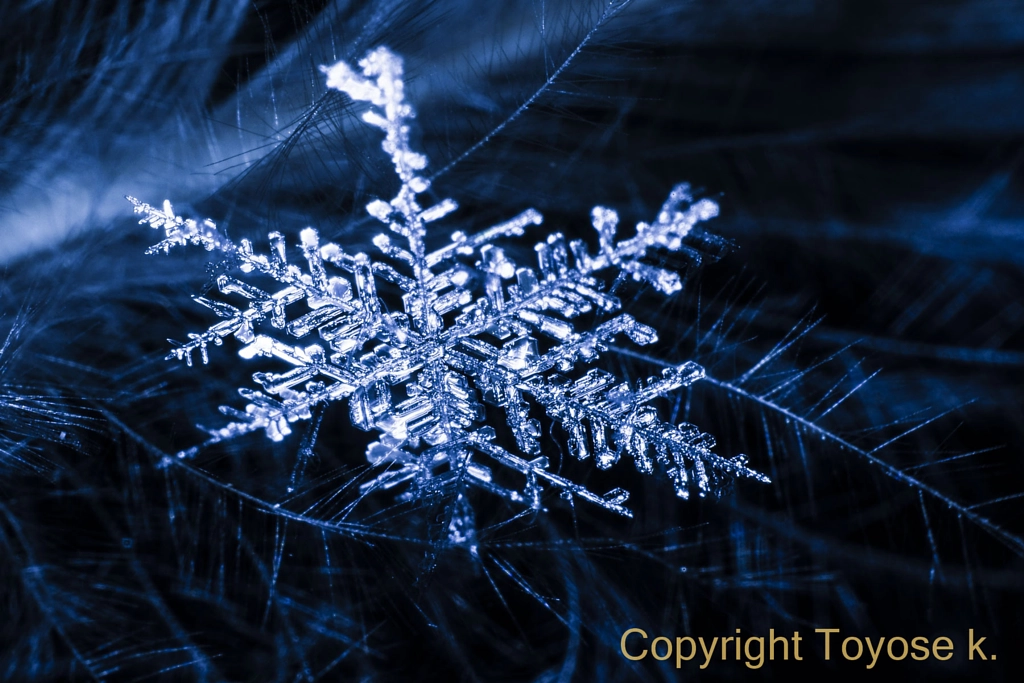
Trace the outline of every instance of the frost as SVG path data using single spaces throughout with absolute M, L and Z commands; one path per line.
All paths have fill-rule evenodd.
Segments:
M 431 184 L 420 173 L 428 164 L 425 156 L 410 149 L 409 122 L 415 111 L 404 99 L 401 58 L 380 47 L 359 62 L 360 72 L 342 62 L 323 69 L 329 87 L 372 105 L 361 118 L 386 133 L 382 146 L 402 183 L 395 198 L 370 202 L 365 210 L 388 228 L 372 239 L 380 254 L 374 258 L 322 240 L 310 227 L 300 232 L 301 259 L 291 263 L 285 237 L 271 232 L 269 253 L 259 254 L 248 240 L 230 243 L 209 220 L 198 222 L 177 217 L 167 201 L 161 210 L 129 197 L 143 222 L 166 233 L 150 253 L 189 243 L 229 253 L 241 273 L 277 283 L 271 292 L 228 273 L 217 278 L 219 291 L 246 306 L 196 296 L 222 320 L 173 350 L 168 356 L 192 364 L 195 352 L 207 364 L 209 347 L 231 336 L 241 342 L 241 358 L 272 357 L 289 368 L 283 372 L 257 372 L 252 376 L 259 389 L 239 388 L 246 409 L 220 408 L 233 421 L 209 432 L 207 442 L 178 455 L 192 457 L 204 446 L 261 430 L 274 442 L 288 437 L 295 422 L 310 419 L 316 406 L 347 400 L 352 425 L 380 436 L 366 448 L 366 460 L 379 471 L 360 491 L 392 490 L 403 501 L 448 492 L 456 502 L 447 531 L 451 543 L 473 543 L 472 513 L 462 490 L 470 485 L 534 510 L 542 510 L 542 492 L 549 488 L 629 517 L 628 492 L 620 487 L 599 495 L 555 472 L 542 451 L 541 412 L 562 427 L 570 455 L 606 471 L 626 456 L 639 472 L 667 477 L 679 498 L 717 494 L 737 478 L 769 479 L 747 467 L 746 456 L 726 458 L 713 453 L 714 439 L 692 425 L 663 422 L 651 402 L 703 379 L 704 369 L 693 361 L 666 368 L 661 374 L 633 384 L 597 367 L 588 368 L 618 336 L 642 346 L 658 341 L 656 330 L 621 311 L 622 302 L 598 275 L 608 273 L 647 283 L 666 296 L 682 289 L 679 274 L 643 261 L 659 250 L 679 252 L 696 224 L 718 215 L 718 205 L 707 198 L 694 202 L 686 184 L 675 187 L 652 223 L 639 223 L 632 238 L 618 238 L 618 213 L 596 206 L 590 218 L 597 235 L 597 252 L 556 232 L 535 246 L 537 267 L 520 266 L 497 242 L 521 236 L 544 219 L 533 209 L 473 235 L 455 231 L 446 245 L 428 250 L 428 226 L 459 208 L 451 198 L 423 208 L 417 199 Z M 577 332 L 572 321 L 591 312 L 604 320 L 587 331 Z M 486 423 L 503 413 L 508 439 Z M 401 296 L 401 306 L 388 306 L 382 296 L 388 292 Z M 508 484 L 495 468 L 503 468 L 518 484 Z

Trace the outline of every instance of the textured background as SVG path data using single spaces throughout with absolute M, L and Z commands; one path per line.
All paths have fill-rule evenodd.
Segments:
M 663 635 L 721 635 L 834 627 L 860 635 L 952 635 L 961 654 L 943 665 L 879 663 L 872 674 L 1009 678 L 1022 625 L 1024 342 L 1024 247 L 1019 169 L 1024 141 L 1024 6 L 998 0 L 636 1 L 603 23 L 603 3 L 568 0 L 501 2 L 26 2 L 0 7 L 0 323 L 8 340 L 0 358 L 0 678 L 11 680 L 605 680 L 677 680 L 690 673 L 623 660 L 617 638 L 630 625 Z M 207 368 L 190 370 L 162 360 L 168 342 L 208 322 L 188 297 L 209 285 L 206 255 L 184 251 L 166 258 L 141 256 L 157 234 L 133 223 L 125 193 L 213 218 L 234 238 L 316 226 L 329 238 L 358 246 L 373 234 L 361 206 L 393 190 L 376 133 L 359 123 L 342 97 L 326 96 L 317 65 L 357 57 L 381 43 L 404 55 L 420 143 L 439 174 L 434 188 L 463 206 L 443 227 L 474 229 L 533 205 L 565 233 L 587 235 L 586 214 L 595 203 L 618 207 L 625 224 L 649 218 L 673 184 L 686 179 L 723 205 L 712 229 L 733 243 L 721 260 L 691 271 L 681 297 L 633 303 L 663 334 L 657 358 L 700 360 L 713 378 L 688 395 L 689 419 L 717 436 L 720 454 L 745 453 L 775 480 L 771 487 L 745 486 L 720 503 L 687 504 L 625 469 L 592 480 L 632 489 L 637 518 L 631 524 L 585 509 L 487 536 L 481 562 L 455 552 L 424 577 L 414 518 L 393 521 L 394 539 L 369 543 L 321 527 L 330 510 L 290 519 L 274 512 L 301 436 L 274 448 L 255 440 L 188 468 L 159 469 L 160 454 L 190 445 L 252 372 L 224 348 Z M 339 406 L 324 419 L 306 499 L 321 502 L 361 460 L 365 436 L 346 427 L 347 411 Z M 862 676 L 862 663 L 823 663 L 812 653 L 804 663 L 762 668 L 768 679 L 827 667 L 830 676 Z M 987 634 L 999 662 L 964 662 L 966 628 Z M 736 380 L 796 327 L 801 340 L 741 384 Z M 653 372 L 649 362 L 610 355 L 607 365 L 635 376 Z M 471 155 L 460 156 L 529 101 L 530 105 Z M 739 664 L 723 664 L 702 674 L 726 679 L 747 673 Z M 824 418 L 825 408 L 878 369 L 882 371 Z M 970 508 L 1004 533 L 996 539 L 963 511 Z M 866 458 L 863 454 L 920 423 L 921 427 Z

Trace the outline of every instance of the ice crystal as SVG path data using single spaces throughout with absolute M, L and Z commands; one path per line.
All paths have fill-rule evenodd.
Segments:
M 542 224 L 542 215 L 532 209 L 475 234 L 453 233 L 449 244 L 429 251 L 426 227 L 458 209 L 452 198 L 422 208 L 418 199 L 431 185 L 420 173 L 427 165 L 426 157 L 410 148 L 409 123 L 415 113 L 403 96 L 402 60 L 385 48 L 377 48 L 359 62 L 359 72 L 343 62 L 322 68 L 329 86 L 371 106 L 361 118 L 386 133 L 381 147 L 390 157 L 402 185 L 394 199 L 371 201 L 365 210 L 388 228 L 372 239 L 382 256 L 375 260 L 332 243 L 322 244 L 315 228 L 299 233 L 304 265 L 289 262 L 286 240 L 279 232 L 269 234 L 270 253 L 258 254 L 247 239 L 233 245 L 209 220 L 198 222 L 177 217 L 168 201 L 159 209 L 129 197 L 142 222 L 164 230 L 165 237 L 150 253 L 189 243 L 229 253 L 241 274 L 257 274 L 277 282 L 277 291 L 267 291 L 227 273 L 216 279 L 220 292 L 249 302 L 245 308 L 204 297 L 194 298 L 223 319 L 171 351 L 168 357 L 192 363 L 195 351 L 208 363 L 208 348 L 232 336 L 242 343 L 241 358 L 272 357 L 291 367 L 285 372 L 257 372 L 252 376 L 259 389 L 238 389 L 248 403 L 243 411 L 222 406 L 231 423 L 209 431 L 206 443 L 178 454 L 193 457 L 202 447 L 262 429 L 274 442 L 286 438 L 293 422 L 310 419 L 315 406 L 347 400 L 352 425 L 380 435 L 366 450 L 366 460 L 379 471 L 360 491 L 393 490 L 406 500 L 457 490 L 455 512 L 447 527 L 451 542 L 473 543 L 472 513 L 460 491 L 465 484 L 481 488 L 517 504 L 540 511 L 543 489 L 557 489 L 565 499 L 579 498 L 628 517 L 628 492 L 619 487 L 600 495 L 552 471 L 541 445 L 540 410 L 565 430 L 569 454 L 607 471 L 625 454 L 640 473 L 665 475 L 680 498 L 718 493 L 737 478 L 769 479 L 748 467 L 745 455 L 728 458 L 713 454 L 714 439 L 692 425 L 663 422 L 650 402 L 702 379 L 705 370 L 695 362 L 685 362 L 632 385 L 599 368 L 585 369 L 620 335 L 642 346 L 657 341 L 656 330 L 629 315 L 598 275 L 603 272 L 647 283 L 666 296 L 682 289 L 678 273 L 643 261 L 658 251 L 687 251 L 684 241 L 698 223 L 717 216 L 718 204 L 708 199 L 694 201 L 685 183 L 672 190 L 653 222 L 639 222 L 634 236 L 617 240 L 618 213 L 595 206 L 590 217 L 599 242 L 597 253 L 557 232 L 535 246 L 538 267 L 520 267 L 496 241 L 524 236 L 528 226 Z M 510 438 L 502 439 L 486 423 L 486 404 L 502 410 Z M 612 317 L 579 333 L 571 321 L 591 311 Z M 388 311 L 377 287 L 401 291 L 401 310 Z M 507 468 L 519 484 L 510 487 L 494 475 L 494 467 Z M 301 346 L 287 343 L 288 337 L 305 340 Z M 301 303 L 301 313 L 290 315 L 289 308 Z

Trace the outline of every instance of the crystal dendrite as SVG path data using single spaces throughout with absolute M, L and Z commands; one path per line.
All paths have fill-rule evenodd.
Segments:
M 159 209 L 129 196 L 142 222 L 163 230 L 165 236 L 149 253 L 189 243 L 228 254 L 236 269 L 217 278 L 219 292 L 242 306 L 204 297 L 194 297 L 222 320 L 173 349 L 168 357 L 192 363 L 195 352 L 207 364 L 209 347 L 234 336 L 242 359 L 273 358 L 290 368 L 283 372 L 255 372 L 253 379 L 260 389 L 240 388 L 246 409 L 220 408 L 233 420 L 178 457 L 192 457 L 204 446 L 260 430 L 275 442 L 286 438 L 295 422 L 310 419 L 315 406 L 347 400 L 352 425 L 379 436 L 366 450 L 366 459 L 378 471 L 360 492 L 394 489 L 404 500 L 457 489 L 471 485 L 538 511 L 543 489 L 557 489 L 565 499 L 579 498 L 628 517 L 627 492 L 620 487 L 599 495 L 552 471 L 541 447 L 540 410 L 566 433 L 568 453 L 605 471 L 626 455 L 641 473 L 665 475 L 680 498 L 717 492 L 737 478 L 769 479 L 748 467 L 745 456 L 726 458 L 713 453 L 714 438 L 691 425 L 661 421 L 651 402 L 703 378 L 704 369 L 688 361 L 634 385 L 598 368 L 585 369 L 620 335 L 641 346 L 656 342 L 656 330 L 621 311 L 621 303 L 600 278 L 603 273 L 645 282 L 666 296 L 682 289 L 679 274 L 643 261 L 657 251 L 687 251 L 684 241 L 698 223 L 718 215 L 718 204 L 708 199 L 693 201 L 687 185 L 675 186 L 653 222 L 640 222 L 633 237 L 617 239 L 617 212 L 596 206 L 590 215 L 599 247 L 593 255 L 582 240 L 568 241 L 558 232 L 536 245 L 537 267 L 521 267 L 495 242 L 523 236 L 528 226 L 542 224 L 542 215 L 532 209 L 475 234 L 455 232 L 443 247 L 427 250 L 428 226 L 458 209 L 452 198 L 422 208 L 419 197 L 431 184 L 421 173 L 428 159 L 409 147 L 409 121 L 415 113 L 403 96 L 402 59 L 381 47 L 361 59 L 358 72 L 343 61 L 323 68 L 328 86 L 370 106 L 361 119 L 384 132 L 383 150 L 389 155 L 402 185 L 394 199 L 371 201 L 365 210 L 387 228 L 372 240 L 380 254 L 350 253 L 336 243 L 321 243 L 317 230 L 306 228 L 299 235 L 302 258 L 290 263 L 285 237 L 273 231 L 268 254 L 258 254 L 247 239 L 232 244 L 209 219 L 199 222 L 177 216 L 168 201 Z M 485 403 L 502 412 L 511 438 L 499 439 L 494 428 L 485 424 Z M 588 331 L 576 332 L 571 321 L 593 310 L 608 318 Z M 386 310 L 377 287 L 401 294 L 401 310 Z M 275 291 L 266 291 L 242 279 L 253 272 L 275 282 Z M 494 467 L 512 470 L 519 486 L 497 482 Z M 468 533 L 453 519 L 448 534 L 457 540 Z M 302 301 L 304 313 L 289 316 L 289 307 Z

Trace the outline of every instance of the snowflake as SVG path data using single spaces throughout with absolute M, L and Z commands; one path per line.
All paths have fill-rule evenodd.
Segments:
M 159 209 L 129 196 L 143 222 L 166 233 L 150 253 L 189 243 L 229 254 L 240 272 L 268 277 L 280 287 L 272 293 L 225 273 L 216 280 L 221 293 L 249 300 L 246 308 L 203 297 L 194 298 L 223 319 L 169 353 L 191 365 L 196 350 L 207 364 L 209 347 L 232 335 L 242 343 L 241 358 L 272 357 L 291 366 L 287 372 L 257 372 L 252 377 L 260 389 L 238 389 L 248 403 L 244 411 L 222 406 L 221 410 L 235 421 L 209 432 L 209 440 L 178 455 L 190 458 L 205 446 L 260 430 L 275 442 L 286 438 L 294 421 L 310 420 L 315 406 L 348 400 L 352 425 L 380 435 L 366 450 L 366 460 L 379 471 L 360 491 L 392 490 L 407 501 L 471 485 L 539 511 L 543 489 L 557 489 L 566 500 L 579 498 L 630 518 L 628 492 L 619 487 L 600 495 L 552 471 L 541 449 L 541 424 L 530 412 L 541 410 L 567 433 L 568 453 L 605 471 L 627 454 L 639 472 L 666 476 L 680 498 L 718 494 L 739 477 L 770 481 L 748 467 L 745 455 L 728 458 L 713 454 L 714 439 L 692 425 L 663 422 L 650 402 L 704 378 L 704 369 L 688 361 L 634 385 L 598 368 L 582 371 L 576 367 L 593 362 L 618 335 L 644 346 L 658 340 L 655 330 L 621 311 L 621 302 L 597 276 L 604 271 L 645 283 L 667 296 L 683 287 L 678 273 L 643 262 L 657 250 L 687 251 L 684 241 L 698 223 L 717 216 L 718 205 L 707 198 L 694 202 L 685 183 L 674 188 L 653 223 L 640 222 L 633 237 L 616 241 L 617 212 L 596 206 L 591 216 L 600 247 L 594 256 L 581 239 L 570 243 L 558 232 L 535 246 L 538 268 L 519 267 L 495 241 L 523 236 L 527 226 L 542 224 L 542 216 L 533 209 L 473 235 L 455 232 L 446 246 L 427 250 L 427 226 L 458 209 L 450 198 L 423 209 L 417 198 L 431 185 L 420 173 L 427 165 L 427 157 L 410 149 L 408 122 L 415 114 L 403 95 L 402 60 L 383 47 L 360 60 L 361 74 L 343 62 L 323 68 L 329 86 L 371 106 L 361 119 L 385 132 L 382 148 L 390 157 L 402 186 L 393 200 L 373 200 L 365 209 L 388 228 L 372 240 L 383 256 L 376 260 L 333 243 L 321 244 L 317 230 L 308 227 L 299 234 L 304 267 L 289 262 L 285 237 L 271 232 L 269 255 L 257 254 L 248 239 L 235 244 L 221 235 L 212 221 L 184 220 L 166 203 Z M 453 543 L 472 537 L 471 512 L 461 493 L 447 531 Z M 511 441 L 500 443 L 494 428 L 485 424 L 485 403 L 503 410 Z M 577 332 L 570 321 L 590 311 L 611 317 L 586 332 Z M 388 311 L 377 287 L 401 292 L 401 310 Z M 507 468 L 521 487 L 497 482 L 494 467 Z M 308 339 L 316 331 L 321 341 L 291 346 L 285 338 Z M 289 307 L 302 302 L 302 313 L 289 317 Z

